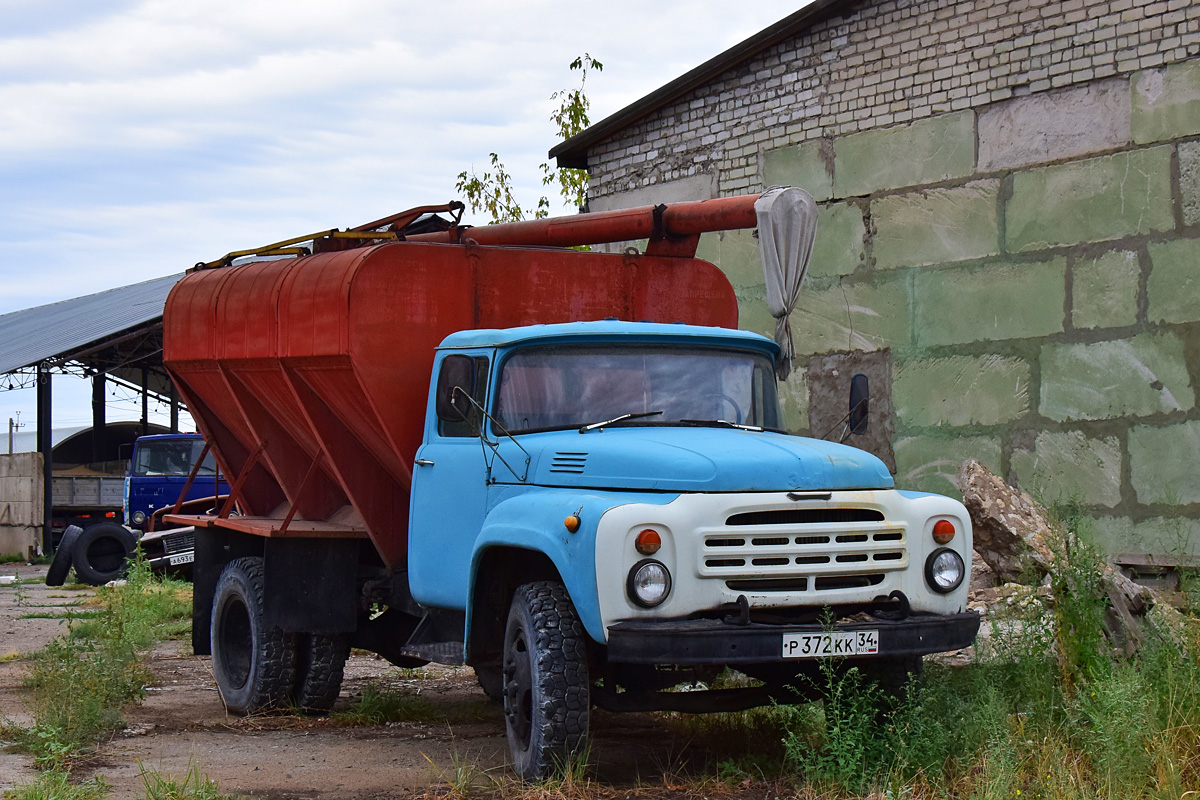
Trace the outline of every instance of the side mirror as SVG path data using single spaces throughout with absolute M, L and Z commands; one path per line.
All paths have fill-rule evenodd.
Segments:
M 447 422 L 460 422 L 467 418 L 470 410 L 466 397 L 471 396 L 474 386 L 475 365 L 469 356 L 456 354 L 447 356 L 443 359 L 435 391 L 435 413 L 440 420 Z
M 869 418 L 869 408 L 870 402 L 868 377 L 863 373 L 854 374 L 851 380 L 850 396 L 849 427 L 851 434 L 862 435 L 868 432 Z

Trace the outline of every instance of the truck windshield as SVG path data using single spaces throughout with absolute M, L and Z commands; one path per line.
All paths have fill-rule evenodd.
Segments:
M 204 449 L 204 441 L 200 439 L 185 439 L 181 440 L 155 440 L 138 442 L 132 470 L 133 476 L 187 476 L 196 460 Z M 197 473 L 198 476 L 213 476 L 216 470 L 214 459 L 210 451 Z
M 770 359 L 760 354 L 737 350 L 657 347 L 536 347 L 513 354 L 502 365 L 495 411 L 496 420 L 510 433 L 576 428 L 627 415 L 645 415 L 620 422 L 624 425 L 675 425 L 717 421 L 774 429 L 779 427 L 774 372 Z

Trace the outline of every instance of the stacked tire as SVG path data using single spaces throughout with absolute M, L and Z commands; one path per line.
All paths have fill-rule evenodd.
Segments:
M 83 529 L 73 525 L 67 527 L 55 553 L 46 577 L 46 586 L 62 586 L 70 570 L 73 566 L 78 582 L 95 586 L 99 586 L 124 577 L 128 568 L 128 562 L 136 549 L 136 536 L 118 523 L 102 522 Z

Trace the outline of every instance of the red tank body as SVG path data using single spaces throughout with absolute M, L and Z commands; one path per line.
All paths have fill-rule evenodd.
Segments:
M 369 536 L 387 567 L 404 564 L 406 552 L 407 502 L 413 458 L 422 439 L 434 349 L 446 335 L 461 330 L 615 318 L 737 327 L 737 303 L 731 284 L 714 265 L 690 257 L 688 243 L 656 250 L 667 255 L 606 254 L 544 247 L 482 246 L 468 239 L 466 244 L 401 241 L 295 258 L 192 271 L 173 288 L 164 310 L 164 362 L 201 431 L 212 444 L 245 516 L 223 520 L 224 524 L 262 535 Z M 746 227 L 716 220 L 711 229 Z M 504 226 L 476 230 L 495 236 Z

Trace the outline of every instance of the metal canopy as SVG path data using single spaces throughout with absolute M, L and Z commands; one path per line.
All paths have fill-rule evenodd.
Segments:
M 0 390 L 37 386 L 37 448 L 43 457 L 43 525 L 41 551 L 48 554 L 53 548 L 52 509 L 53 470 L 51 376 L 54 372 L 90 377 L 92 382 L 92 402 L 91 463 L 104 461 L 111 444 L 105 419 L 104 388 L 109 380 L 139 389 L 142 397 L 141 432 L 148 432 L 148 397 L 153 394 L 170 403 L 171 429 L 178 427 L 178 402 L 162 364 L 162 316 L 167 295 L 183 274 L 177 274 L 0 316 Z
M 141 384 L 141 368 L 150 368 L 153 376 L 147 390 L 165 396 L 169 391 L 169 384 L 161 369 L 161 319 L 167 294 L 183 274 L 176 274 L 94 294 L 0 315 L 0 376 L 34 369 L 40 364 L 46 364 L 52 371 L 88 373 L 105 372 L 137 385 Z M 72 363 L 83 368 L 72 370 Z

